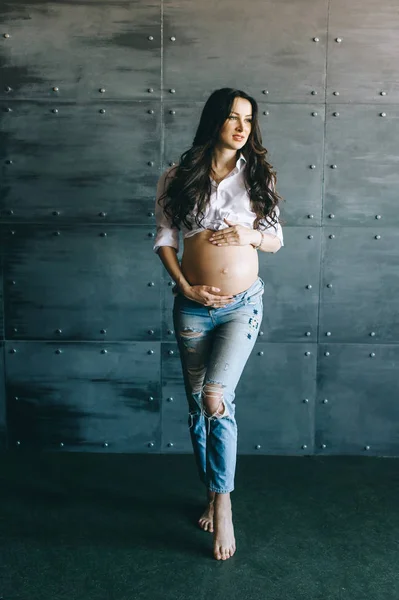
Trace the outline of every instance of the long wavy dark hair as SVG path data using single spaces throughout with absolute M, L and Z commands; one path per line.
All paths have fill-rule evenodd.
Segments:
M 269 224 L 277 224 L 277 216 L 274 208 L 283 199 L 275 190 L 277 178 L 272 166 L 266 159 L 267 151 L 262 144 L 262 137 L 258 121 L 258 105 L 255 99 L 241 90 L 230 88 L 221 88 L 213 92 L 204 105 L 192 147 L 181 155 L 179 163 L 170 170 L 171 181 L 165 185 L 165 191 L 159 199 L 159 203 L 164 200 L 163 210 L 179 230 L 182 221 L 188 229 L 192 230 L 192 224 L 188 215 L 193 212 L 195 222 L 199 228 L 205 215 L 205 210 L 211 194 L 211 182 L 209 177 L 212 166 L 213 150 L 218 141 L 220 131 L 230 114 L 236 97 L 247 99 L 252 104 L 252 125 L 248 139 L 244 147 L 238 151 L 237 156 L 242 152 L 246 160 L 244 175 L 245 187 L 250 198 L 251 210 L 256 213 L 253 229 L 267 229 L 259 222 L 263 217 Z M 279 217 L 280 223 L 285 222 Z

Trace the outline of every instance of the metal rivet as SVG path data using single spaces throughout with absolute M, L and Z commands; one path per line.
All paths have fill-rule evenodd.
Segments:
M 306 355 L 304 356 L 310 356 L 311 354 L 311 352 L 310 351 L 306 351 L 304 354 Z
M 327 336 L 331 336 L 332 335 L 331 332 L 328 331 L 328 333 L 327 331 L 325 335 Z
M 366 450 L 370 450 L 370 446 L 368 445 L 366 445 L 364 449 Z
M 323 354 L 326 356 L 330 356 L 330 352 L 327 351 Z
M 321 444 L 321 448 L 324 449 L 326 448 L 326 444 Z
M 63 447 L 64 445 L 64 444 L 62 441 L 60 444 L 60 447 Z
M 329 283 L 329 285 L 328 283 L 326 287 L 328 288 L 332 288 L 333 287 L 331 283 Z
M 56 87 L 54 87 L 51 89 L 55 92 L 58 92 L 59 90 L 59 88 L 55 86 Z
M 12 91 L 12 88 L 9 86 L 5 86 L 5 91 L 8 92 Z
M 307 284 L 306 287 L 308 289 L 312 289 L 312 285 L 311 284 Z
M 307 445 L 305 444 L 303 444 L 302 447 L 302 449 L 307 449 Z
M 318 92 L 314 90 L 310 93 L 313 95 L 317 95 L 318 93 Z
M 100 88 L 99 91 L 101 93 L 105 93 L 106 89 L 105 91 L 105 88 Z
M 154 89 L 153 91 L 153 88 L 148 88 L 147 92 L 148 90 L 148 93 L 153 93 Z
M 314 37 L 313 40 L 315 42 L 319 42 L 319 38 L 318 37 Z
M 103 354 L 107 354 L 108 352 L 108 350 L 104 348 L 104 349 L 101 350 L 102 355 Z
M 175 93 L 175 89 L 170 89 L 169 92 L 173 94 Z
M 317 116 L 319 114 L 315 111 L 311 113 L 313 117 L 314 116 Z
M 370 336 L 373 337 L 377 334 L 374 332 L 370 332 Z
M 107 330 L 105 329 L 101 329 L 100 332 L 102 334 L 106 334 Z
M 148 445 L 148 447 L 153 447 L 154 445 L 154 443 L 153 442 L 149 442 Z
M 169 111 L 170 114 L 176 114 L 176 111 L 172 109 L 172 110 Z
M 259 356 L 263 356 L 264 354 L 264 352 L 263 351 L 259 351 L 258 354 Z
M 155 283 L 153 282 L 149 282 L 148 285 L 149 286 L 151 287 L 155 285 Z
M 337 112 L 333 112 L 333 116 L 336 117 L 340 116 L 339 115 L 339 113 Z
M 330 239 L 334 239 L 335 238 L 335 234 L 330 234 L 329 237 Z
M 105 109 L 101 109 L 98 111 L 102 114 L 104 114 L 106 112 Z
M 16 442 L 16 445 L 20 445 L 21 443 L 18 439 Z
M 169 447 L 173 447 L 174 443 L 173 445 L 173 442 L 170 442 L 166 445 Z
M 377 355 L 373 352 L 371 352 L 370 355 L 370 357 L 374 357 Z
M 154 110 L 153 109 L 149 109 L 147 112 L 150 114 L 154 114 Z
M 106 447 L 108 447 L 109 443 L 108 445 L 108 442 L 104 442 L 103 446 Z
M 175 332 L 171 329 L 169 329 L 168 331 L 167 329 L 167 334 L 171 335 L 172 334 Z
M 382 218 L 381 215 L 376 215 L 375 219 L 376 218 L 377 219 L 381 219 Z
M 303 403 L 309 403 L 309 401 L 306 397 L 303 401 Z
M 336 38 L 335 40 L 337 43 L 341 43 L 342 42 L 342 38 L 338 38 L 340 37 Z
M 153 350 L 149 350 L 148 349 L 147 354 L 151 354 L 149 355 L 154 354 L 154 351 Z
M 149 232 L 148 235 L 148 237 L 155 237 L 155 233 L 153 232 Z
M 329 213 L 329 218 L 331 219 L 335 218 L 335 215 L 331 213 L 330 215 Z
M 8 159 L 4 162 L 6 162 L 6 164 L 13 164 L 13 160 L 12 159 Z
M 384 112 L 380 113 L 381 118 L 382 117 L 385 117 L 387 115 L 385 114 L 387 113 Z
M 176 163 L 172 161 L 168 163 L 170 167 L 171 166 L 176 165 L 174 164 Z
M 269 91 L 267 90 L 263 90 L 263 92 L 261 92 L 265 95 L 268 95 L 269 93 Z
M 380 94 L 382 96 L 386 96 L 387 94 L 387 92 L 383 91 L 381 91 Z
M 149 35 L 147 39 L 151 41 L 155 38 L 151 35 L 150 36 Z
M 313 235 L 311 234 L 310 234 L 306 237 L 309 239 L 313 239 Z
M 148 166 L 154 166 L 154 162 L 153 161 L 149 161 L 147 162 Z
M 154 397 L 150 396 L 149 398 L 148 396 L 148 401 L 152 402 L 153 400 L 154 402 Z
M 314 217 L 314 215 L 313 214 L 309 214 L 308 217 L 309 219 L 313 219 Z
M 305 334 L 306 337 L 310 337 L 311 336 L 311 332 L 307 331 Z
M 174 355 L 174 351 L 173 350 L 169 350 L 168 353 L 168 355 Z
M 6 39 L 10 38 L 10 34 L 6 33 L 4 34 L 4 38 L 8 38 Z
M 168 397 L 167 400 L 167 402 L 173 402 L 174 401 L 173 397 Z
M 375 239 L 381 239 L 381 235 L 377 234 L 375 237 Z
M 310 165 L 310 169 L 315 169 L 316 167 L 316 165 L 312 165 L 314 164 Z
M 148 334 L 150 335 L 154 335 L 154 330 L 150 329 L 149 331 L 148 329 Z
M 170 39 L 172 41 L 176 41 L 176 38 L 173 36 L 171 36 Z
M 330 166 L 332 169 L 336 169 L 337 167 L 338 166 L 334 164 Z
M 259 445 L 258 443 L 255 447 L 255 449 L 260 449 L 261 447 L 260 443 Z
M 53 108 L 55 109 L 52 109 L 53 114 L 54 113 L 58 113 L 58 109 L 57 108 Z
M 5 110 L 5 112 L 12 112 L 12 108 L 10 107 L 6 107 Z
M 150 211 L 149 213 L 148 211 L 148 216 L 151 217 L 155 216 L 154 215 L 154 212 Z
M 100 237 L 107 237 L 107 232 L 101 232 L 100 235 Z
M 268 116 L 270 114 L 269 111 L 263 111 L 263 115 Z
M 258 335 L 261 336 L 265 335 L 264 334 L 264 332 L 263 331 L 259 331 Z
M 56 355 L 57 354 L 59 354 L 63 353 L 62 349 L 59 348 L 55 350 Z
M 338 91 L 334 91 L 333 94 L 333 95 L 338 96 L 339 96 L 339 92 Z

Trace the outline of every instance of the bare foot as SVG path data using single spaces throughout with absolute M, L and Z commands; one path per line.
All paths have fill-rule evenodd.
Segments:
M 198 522 L 201 528 L 206 531 L 213 532 L 213 526 L 214 506 L 215 492 L 208 491 L 208 505 L 204 512 L 201 516 Z
M 214 521 L 215 528 L 214 539 L 214 557 L 219 560 L 225 560 L 233 556 L 236 550 L 236 546 L 232 518 L 232 514 L 230 494 L 216 494 L 214 506 L 215 506 Z

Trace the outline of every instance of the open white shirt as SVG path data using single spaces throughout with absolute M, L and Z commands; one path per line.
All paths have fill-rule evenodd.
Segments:
M 218 184 L 210 177 L 212 186 L 211 196 L 200 229 L 195 222 L 193 214 L 189 214 L 187 218 L 193 226 L 192 230 L 188 229 L 182 221 L 180 227 L 184 238 L 190 237 L 205 229 L 220 230 L 230 227 L 223 219 L 224 218 L 252 229 L 257 214 L 251 210 L 249 195 L 245 189 L 244 176 L 245 158 L 241 153 L 233 170 Z M 153 249 L 157 253 L 159 246 L 170 246 L 179 251 L 179 229 L 173 226 L 163 210 L 163 199 L 161 202 L 162 206 L 159 205 L 158 201 L 170 181 L 169 172 L 173 178 L 171 171 L 177 167 L 174 165 L 166 170 L 159 178 L 157 186 L 155 209 L 156 226 L 157 232 Z M 262 218 L 261 223 L 269 228 L 271 232 L 261 231 L 266 235 L 272 235 L 280 239 L 280 247 L 284 245 L 282 229 L 279 222 L 275 226 L 270 218 L 267 222 Z M 277 218 L 280 213 L 278 205 L 275 209 Z

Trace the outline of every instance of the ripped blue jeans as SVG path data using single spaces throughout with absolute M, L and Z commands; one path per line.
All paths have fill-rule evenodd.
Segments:
M 264 282 L 259 276 L 256 281 L 246 290 L 234 296 L 234 300 L 225 307 L 214 308 L 205 306 L 187 298 L 175 287 L 174 292 L 173 318 L 175 335 L 178 344 L 189 411 L 188 424 L 196 463 L 201 480 L 209 490 L 219 493 L 233 492 L 236 466 L 237 444 L 237 424 L 235 418 L 235 390 L 246 363 L 256 342 L 263 316 L 263 304 Z M 219 400 L 218 408 L 211 414 L 206 409 L 206 397 L 214 403 Z

